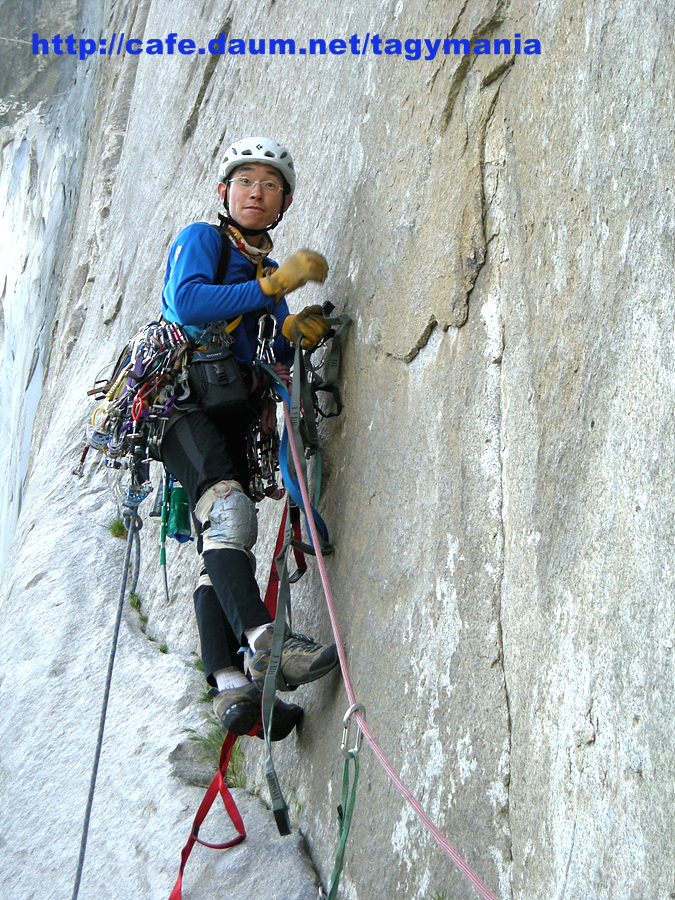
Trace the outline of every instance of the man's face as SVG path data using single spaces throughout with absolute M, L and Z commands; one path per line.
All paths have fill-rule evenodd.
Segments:
M 231 217 L 246 229 L 265 229 L 275 222 L 283 207 L 284 213 L 293 199 L 289 196 L 284 199 L 283 190 L 263 190 L 259 182 L 272 182 L 283 189 L 283 178 L 276 169 L 261 163 L 247 163 L 239 166 L 228 176 L 231 182 L 228 186 L 222 183 L 218 187 L 218 193 L 224 201 L 229 186 L 229 208 Z M 253 183 L 248 186 L 243 186 L 234 179 L 245 178 Z

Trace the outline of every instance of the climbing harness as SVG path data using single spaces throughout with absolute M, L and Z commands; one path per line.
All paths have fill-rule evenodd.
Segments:
M 138 513 L 138 506 L 149 493 L 147 483 L 138 483 L 133 480 L 123 505 L 123 519 L 128 532 L 122 580 L 109 659 L 93 765 L 82 833 L 80 849 L 72 900 L 77 900 L 83 869 L 92 807 L 102 746 L 114 664 L 128 579 L 131 573 L 129 594 L 133 594 L 136 589 L 140 566 L 140 537 L 139 532 L 142 527 L 142 521 Z
M 88 451 L 93 448 L 103 453 L 105 466 L 113 470 L 130 469 L 132 485 L 139 485 L 138 474 L 142 467 L 150 492 L 149 471 L 151 451 L 158 452 L 169 416 L 189 395 L 188 368 L 192 351 L 191 341 L 180 326 L 163 321 L 151 322 L 134 335 L 122 351 L 109 377 L 98 379 L 88 394 L 94 396 L 98 403 L 91 420 L 93 430 L 89 435 L 74 474 L 82 476 Z M 189 525 L 171 529 L 170 519 L 171 507 L 178 502 L 178 490 L 165 472 L 161 493 L 150 515 L 161 516 L 160 558 L 166 598 L 170 600 L 166 563 L 166 531 L 181 540 L 189 540 Z

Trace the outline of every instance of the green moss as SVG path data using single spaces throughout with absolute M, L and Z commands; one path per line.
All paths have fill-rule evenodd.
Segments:
M 122 518 L 118 516 L 109 523 L 107 527 L 113 537 L 127 539 L 127 531 Z

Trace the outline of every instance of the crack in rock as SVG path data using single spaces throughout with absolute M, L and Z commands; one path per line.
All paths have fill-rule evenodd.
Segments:
M 205 66 L 201 85 L 194 103 L 192 110 L 189 115 L 183 130 L 181 140 L 184 145 L 191 138 L 197 126 L 201 109 L 207 89 L 215 71 L 216 66 L 220 58 L 220 54 L 211 54 Z M 228 39 L 232 23 L 232 18 L 228 17 L 221 28 L 215 33 L 224 35 L 225 42 Z
M 472 245 L 462 260 L 462 272 L 466 289 L 464 293 L 460 293 L 451 298 L 449 315 L 446 321 L 440 321 L 436 315 L 432 314 L 418 339 L 408 352 L 402 355 L 396 354 L 389 354 L 408 363 L 412 362 L 426 345 L 435 327 L 439 325 L 445 333 L 451 327 L 463 327 L 468 317 L 469 300 L 477 279 L 488 257 L 488 247 L 486 222 L 488 210 L 485 188 L 485 145 L 488 125 L 493 116 L 502 83 L 515 61 L 515 56 L 511 56 L 508 60 L 502 61 L 481 78 L 480 91 L 488 87 L 492 87 L 492 95 L 477 123 L 480 130 L 476 176 L 477 210 L 470 206 L 463 213 L 461 227 L 461 231 L 471 235 Z
M 427 344 L 431 334 L 438 324 L 437 318 L 433 314 L 429 319 L 427 325 L 413 348 L 402 358 L 405 363 L 410 363 L 418 354 L 421 349 Z

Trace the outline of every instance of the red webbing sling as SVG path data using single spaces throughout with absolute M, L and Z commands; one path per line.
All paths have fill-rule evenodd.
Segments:
M 227 849 L 235 846 L 245 840 L 246 834 L 242 818 L 226 784 L 225 777 L 233 747 L 237 738 L 228 732 L 222 746 L 218 770 L 202 801 L 195 817 L 189 839 L 182 851 L 180 868 L 178 878 L 171 894 L 169 900 L 181 900 L 182 892 L 182 883 L 185 866 L 195 843 L 214 849 Z M 226 842 L 218 844 L 209 843 L 201 840 L 198 836 L 199 829 L 211 808 L 218 793 L 221 795 L 227 812 L 237 832 L 237 836 Z M 255 734 L 259 726 L 252 732 Z
M 289 514 L 289 505 L 288 500 L 285 505 L 273 556 L 267 588 L 264 600 L 265 605 L 272 618 L 276 618 L 276 612 L 280 577 L 277 568 L 276 561 L 283 547 L 287 515 Z M 290 583 L 295 583 L 307 570 L 307 565 L 303 551 L 313 553 L 312 548 L 301 543 L 301 532 L 300 509 L 296 506 L 290 506 L 290 512 L 291 526 L 293 533 L 292 547 L 297 567 L 296 571 L 290 578 Z

